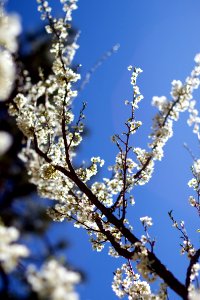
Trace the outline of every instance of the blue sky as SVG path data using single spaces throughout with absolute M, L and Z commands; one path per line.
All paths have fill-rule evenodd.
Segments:
M 128 65 L 140 66 L 144 71 L 139 78 L 139 84 L 144 97 L 136 116 L 138 120 L 142 120 L 144 124 L 134 139 L 134 146 L 146 147 L 152 118 L 156 110 L 151 107 L 151 100 L 154 95 L 170 95 L 170 84 L 173 79 L 184 80 L 194 66 L 193 59 L 195 54 L 200 51 L 200 2 L 193 0 L 170 0 L 166 1 L 154 0 L 127 0 L 123 1 L 115 0 L 79 0 L 79 10 L 74 12 L 73 24 L 81 31 L 79 42 L 80 47 L 75 58 L 76 63 L 82 63 L 82 70 L 83 74 L 93 66 L 100 56 L 117 43 L 121 45 L 119 51 L 106 61 L 93 75 L 90 82 L 81 93 L 77 100 L 77 106 L 80 106 L 81 101 L 87 101 L 88 105 L 86 113 L 87 117 L 86 123 L 89 129 L 90 133 L 82 147 L 80 159 L 89 160 L 91 156 L 99 155 L 106 160 L 106 166 L 102 173 L 103 177 L 107 174 L 106 167 L 114 163 L 116 150 L 110 141 L 110 136 L 122 130 L 124 121 L 128 114 L 127 108 L 124 104 L 124 99 L 131 99 L 130 73 L 126 70 Z M 154 175 L 149 184 L 134 191 L 136 206 L 130 213 L 129 217 L 139 235 L 143 232 L 138 218 L 147 215 L 153 217 L 154 225 L 151 230 L 152 236 L 156 237 L 157 241 L 156 252 L 163 261 L 180 279 L 184 280 L 187 259 L 179 254 L 179 234 L 172 228 L 167 212 L 173 208 L 177 220 L 185 220 L 188 231 L 198 247 L 199 237 L 195 231 L 199 226 L 199 220 L 187 201 L 190 191 L 186 182 L 191 178 L 190 167 L 192 160 L 183 146 L 184 141 L 188 143 L 197 156 L 199 152 L 196 140 L 186 124 L 187 115 L 183 114 L 179 123 L 175 124 L 174 136 L 165 147 L 165 157 L 161 163 L 157 163 Z M 82 300 L 101 300 L 105 299 L 114 300 L 115 296 L 111 290 L 112 272 L 120 265 L 120 261 L 107 256 L 106 252 L 98 254 L 92 251 L 86 234 L 69 225 L 59 224 L 55 231 L 63 236 L 67 230 L 67 237 L 72 243 L 67 253 L 69 261 L 86 272 L 88 278 L 86 284 L 80 287 L 80 295 Z M 36 0 L 9 0 L 7 9 L 21 13 L 23 25 L 26 30 L 35 30 L 40 23 L 39 14 L 36 10 Z M 59 13 L 59 1 L 54 0 L 55 13 Z M 199 99 L 200 93 L 196 92 L 196 98 Z M 176 300 L 176 296 L 171 296 Z

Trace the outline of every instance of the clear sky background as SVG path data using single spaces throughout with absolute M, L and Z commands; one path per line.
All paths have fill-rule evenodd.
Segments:
M 91 156 L 99 155 L 106 160 L 105 168 L 102 172 L 101 176 L 108 174 L 106 168 L 114 163 L 116 148 L 110 141 L 110 136 L 123 131 L 123 123 L 128 115 L 128 109 L 124 105 L 124 99 L 131 99 L 130 73 L 126 70 L 129 64 L 140 67 L 144 70 L 139 80 L 141 91 L 145 97 L 136 114 L 137 119 L 142 121 L 144 125 L 134 137 L 134 146 L 146 147 L 152 118 L 156 110 L 151 107 L 151 100 L 154 95 L 164 95 L 169 96 L 171 80 L 176 79 L 184 80 L 193 68 L 193 59 L 195 54 L 200 51 L 200 2 L 196 0 L 139 0 L 100 0 L 79 0 L 79 9 L 73 13 L 73 25 L 82 32 L 79 39 L 80 48 L 75 58 L 76 63 L 82 63 L 82 73 L 87 72 L 105 52 L 118 42 L 121 46 L 119 51 L 106 61 L 93 75 L 90 82 L 81 93 L 76 101 L 79 108 L 81 101 L 88 101 L 86 124 L 90 132 L 82 146 L 80 159 L 89 160 Z M 186 257 L 180 257 L 179 234 L 171 225 L 167 212 L 172 209 L 177 220 L 184 220 L 189 233 L 198 248 L 199 246 L 199 235 L 195 232 L 199 225 L 199 220 L 195 211 L 188 205 L 188 197 L 190 193 L 187 183 L 192 176 L 190 172 L 191 158 L 183 146 L 184 142 L 188 143 L 195 154 L 200 154 L 196 139 L 186 124 L 187 113 L 182 115 L 179 123 L 175 124 L 174 137 L 170 140 L 165 148 L 165 156 L 162 162 L 157 163 L 152 180 L 145 186 L 134 190 L 136 205 L 129 215 L 130 220 L 139 236 L 143 233 L 139 218 L 146 215 L 151 216 L 154 222 L 151 233 L 157 241 L 155 250 L 158 256 L 181 281 L 185 280 L 185 272 L 188 262 Z M 52 241 L 57 234 L 66 235 L 71 244 L 67 252 L 68 260 L 75 266 L 86 272 L 87 280 L 79 289 L 81 300 L 112 300 L 117 299 L 110 288 L 113 276 L 112 272 L 121 264 L 120 260 L 109 257 L 105 250 L 101 253 L 92 252 L 86 233 L 71 226 L 62 223 L 53 228 Z M 22 24 L 26 30 L 35 30 L 40 24 L 40 18 L 34 0 L 9 0 L 8 9 L 20 13 L 22 17 Z M 59 0 L 53 0 L 55 14 L 60 12 Z M 173 294 L 171 300 L 180 299 Z M 199 101 L 200 91 L 195 96 Z

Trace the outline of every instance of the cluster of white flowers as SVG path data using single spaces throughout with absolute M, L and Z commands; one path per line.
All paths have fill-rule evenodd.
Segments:
M 67 178 L 66 174 L 70 173 L 75 152 L 75 148 L 79 145 L 82 139 L 83 124 L 85 103 L 76 122 L 74 116 L 71 110 L 71 103 L 78 93 L 73 89 L 73 85 L 81 76 L 74 72 L 69 66 L 77 47 L 75 45 L 65 46 L 68 35 L 69 22 L 71 19 L 70 14 L 75 8 L 75 1 L 62 1 L 66 14 L 64 19 L 57 19 L 52 17 L 51 13 L 51 9 L 47 1 L 38 0 L 39 5 L 39 9 L 42 13 L 42 18 L 46 18 L 49 23 L 46 27 L 47 33 L 54 35 L 53 42 L 51 51 L 55 57 L 51 73 L 46 80 L 41 73 L 41 80 L 36 84 L 29 84 L 24 93 L 18 94 L 9 108 L 10 114 L 16 116 L 17 125 L 27 138 L 27 147 L 25 147 L 19 157 L 26 163 L 31 182 L 37 186 L 39 194 L 44 197 L 58 201 L 54 208 L 48 209 L 48 214 L 56 221 L 62 221 L 67 218 L 75 221 L 74 225 L 78 227 L 83 226 L 84 228 L 97 230 L 98 228 L 94 220 L 95 205 L 91 205 L 91 203 L 87 196 L 78 190 L 74 182 L 71 178 Z M 98 166 L 103 167 L 104 161 L 99 157 L 92 157 L 90 167 L 84 165 L 76 169 L 73 169 L 73 177 L 76 176 L 84 183 L 97 173 Z M 111 205 L 109 191 L 99 193 L 100 189 L 97 184 L 93 184 L 92 191 L 101 198 L 103 203 Z M 105 199 L 105 194 L 109 195 L 109 199 Z M 71 47 L 72 51 L 68 49 Z
M 200 290 L 197 290 L 193 289 L 193 290 L 189 292 L 189 300 L 199 300 L 200 298 Z
M 198 110 L 196 106 L 196 100 L 192 100 L 189 105 L 188 111 L 189 113 L 189 117 L 187 122 L 189 126 L 193 126 L 193 131 L 197 136 L 199 140 L 200 138 L 200 134 L 199 129 L 200 119 Z M 200 72 L 200 54 L 198 53 L 194 58 L 196 65 L 191 75 L 194 77 L 199 76 Z
M 194 196 L 190 196 L 189 199 L 189 201 L 190 205 L 196 208 L 199 214 L 200 214 L 200 204 L 199 200 L 200 186 L 200 159 L 196 159 L 193 164 L 191 170 L 192 168 L 193 178 L 189 180 L 188 185 L 190 187 L 196 192 L 197 196 L 196 199 Z
M 126 191 L 130 191 L 136 185 L 142 185 L 149 181 L 153 170 L 153 161 L 151 161 L 151 154 L 142 149 L 138 147 L 133 147 L 129 145 L 130 141 L 130 135 L 134 134 L 143 123 L 135 120 L 134 112 L 138 107 L 138 103 L 143 99 L 143 95 L 140 92 L 137 82 L 138 77 L 143 71 L 139 68 L 134 68 L 130 65 L 127 70 L 132 71 L 131 80 L 131 84 L 133 87 L 133 98 L 130 103 L 127 99 L 124 104 L 131 106 L 131 115 L 126 122 L 127 132 L 122 133 L 122 137 L 118 135 L 114 135 L 111 140 L 116 144 L 120 151 L 116 157 L 116 165 L 110 168 L 114 173 L 114 178 L 117 183 L 118 181 L 118 187 L 123 187 L 123 196 Z M 131 149 L 136 156 L 137 162 L 133 161 L 130 157 L 130 151 Z M 123 202 L 118 201 L 118 205 Z M 125 139 L 123 138 L 125 135 Z
M 16 14 L 7 14 L 3 11 L 1 11 L 0 24 L 0 45 L 5 48 L 12 53 L 14 53 L 17 51 L 18 47 L 17 37 L 21 32 L 21 24 L 19 16 Z
M 60 0 L 65 14 L 65 18 L 54 18 L 51 13 L 51 8 L 49 5 L 48 1 L 44 0 L 37 0 L 38 4 L 38 9 L 41 13 L 41 19 L 43 20 L 47 19 L 50 23 L 45 27 L 48 34 L 55 34 L 57 38 L 54 42 L 52 46 L 51 53 L 54 53 L 57 58 L 57 61 L 55 61 L 55 65 L 60 65 L 61 77 L 62 75 L 62 68 L 63 62 L 66 66 L 70 65 L 79 46 L 78 46 L 75 39 L 72 44 L 66 45 L 66 43 L 68 36 L 68 30 L 71 26 L 69 22 L 71 22 L 72 18 L 72 12 L 77 9 L 77 4 L 76 4 L 78 0 Z M 62 51 L 62 63 L 60 60 L 60 54 Z
M 189 258 L 191 258 L 196 252 L 196 251 L 193 245 L 190 240 L 186 239 L 187 240 L 184 240 L 181 246 L 181 254 L 183 254 L 187 253 Z
M 140 220 L 142 223 L 144 227 L 149 227 L 153 225 L 152 220 L 152 218 L 147 216 L 143 217 L 141 217 Z
M 196 250 L 191 242 L 189 238 L 186 230 L 184 221 L 182 221 L 179 223 L 176 221 L 172 215 L 172 211 L 171 211 L 168 213 L 170 218 L 171 219 L 173 224 L 171 225 L 174 227 L 181 233 L 181 239 L 184 241 L 180 244 L 181 248 L 181 249 L 180 253 L 183 254 L 187 253 L 188 258 L 190 259 L 196 254 Z
M 138 103 L 143 99 L 143 95 L 141 95 L 140 90 L 137 84 L 135 83 L 137 83 L 137 79 L 139 75 L 140 74 L 144 71 L 140 68 L 133 68 L 130 66 L 128 68 L 129 71 L 132 71 L 132 68 L 133 70 L 131 78 L 131 84 L 133 87 L 133 93 L 134 99 L 132 103 L 132 105 L 134 108 L 138 108 Z
M 12 139 L 13 140 L 11 135 L 8 132 L 4 131 L 0 131 L 0 156 L 2 156 L 10 147 L 12 143 Z
M 193 126 L 193 131 L 196 135 L 197 134 L 198 139 L 200 139 L 199 127 L 200 121 L 199 113 L 196 107 L 196 102 L 194 99 L 192 102 L 191 100 L 188 111 L 189 113 L 189 117 L 187 122 L 189 126 Z
M 137 175 L 140 171 L 140 175 L 138 177 L 136 175 L 135 183 L 136 184 L 143 185 L 147 183 L 150 179 L 154 170 L 154 162 L 152 158 L 152 154 L 148 152 L 144 149 L 137 147 L 138 148 L 134 148 L 133 150 L 137 157 L 137 159 L 139 162 L 137 169 L 138 170 L 136 174 Z
M 153 141 L 148 145 L 152 150 L 153 155 L 153 159 L 157 160 L 161 160 L 163 156 L 163 148 L 168 140 L 173 134 L 173 121 L 177 121 L 179 118 L 180 112 L 189 111 L 190 115 L 188 122 L 190 125 L 194 124 L 194 130 L 197 134 L 199 120 L 198 115 L 198 111 L 194 109 L 195 102 L 193 99 L 193 91 L 199 87 L 200 83 L 199 77 L 200 73 L 200 66 L 196 55 L 195 60 L 196 64 L 190 75 L 186 79 L 184 84 L 179 80 L 172 80 L 172 86 L 171 93 L 172 101 L 170 101 L 164 96 L 159 97 L 155 96 L 152 100 L 152 104 L 158 108 L 159 112 L 154 118 L 153 128 L 152 126 L 153 131 L 150 137 Z
M 157 275 L 151 270 L 150 265 L 151 264 L 148 257 L 148 251 L 147 249 L 142 243 L 138 242 L 134 245 L 137 250 L 136 252 L 135 250 L 133 257 L 132 255 L 132 260 L 136 262 L 136 266 L 138 271 L 143 277 L 148 282 L 153 282 L 157 279 Z
M 15 79 L 15 65 L 13 61 L 12 56 L 7 50 L 1 50 L 0 48 L 0 100 L 2 101 L 6 100 L 9 96 L 12 89 L 13 84 Z
M 198 179 L 196 180 L 200 180 L 200 159 L 199 159 L 195 161 L 192 169 L 193 169 L 194 176 Z
M 195 263 L 192 267 L 190 278 L 191 282 L 192 281 L 197 277 L 198 277 L 200 269 L 200 264 L 199 263 Z
M 140 279 L 140 275 L 136 273 L 133 272 L 133 270 L 129 264 L 123 264 L 121 268 L 118 268 L 115 272 L 115 273 L 112 285 L 113 290 L 117 296 L 121 298 L 128 295 L 128 299 L 130 300 L 145 299 L 143 300 L 151 299 L 151 290 L 149 284 L 145 281 L 141 281 Z
M 153 97 L 152 104 L 158 108 L 159 112 L 154 118 L 153 131 L 149 137 L 153 140 L 149 145 L 151 152 L 147 151 L 138 147 L 133 149 L 139 162 L 136 166 L 136 173 L 133 175 L 132 184 L 137 184 L 142 185 L 148 182 L 152 176 L 154 168 L 154 162 L 157 160 L 161 160 L 163 156 L 163 148 L 167 141 L 173 134 L 173 121 L 178 120 L 180 112 L 187 110 L 190 112 L 190 120 L 195 114 L 196 118 L 191 122 L 195 123 L 194 129 L 197 133 L 198 129 L 197 122 L 199 122 L 197 110 L 194 110 L 194 101 L 192 95 L 194 90 L 198 88 L 200 83 L 199 79 L 200 69 L 197 59 L 195 58 L 196 65 L 192 71 L 190 76 L 187 77 L 184 84 L 181 81 L 177 80 L 172 81 L 172 89 L 171 91 L 172 101 L 169 101 L 165 96 L 157 97 L 158 96 Z M 134 68 L 131 79 L 131 83 L 133 86 L 133 92 L 134 98 L 132 105 L 134 109 L 138 108 L 138 103 L 143 97 L 140 93 L 139 87 L 136 85 L 138 75 L 143 71 L 138 68 Z M 142 124 L 142 123 L 131 119 L 131 124 L 132 132 Z M 132 72 L 133 67 L 129 65 L 128 70 Z M 112 141 L 117 142 L 116 136 L 114 136 Z M 126 100 L 125 103 L 127 105 L 132 104 Z
M 40 299 L 61 300 L 78 300 L 79 298 L 78 294 L 74 291 L 74 286 L 80 282 L 80 276 L 78 273 L 68 269 L 55 260 L 51 260 L 44 264 L 40 270 L 36 270 L 34 266 L 29 265 L 27 272 L 27 279 L 33 290 L 35 292 L 39 295 Z
M 18 47 L 17 38 L 21 31 L 21 26 L 20 21 L 18 15 L 14 14 L 7 15 L 1 8 L 0 13 L 0 101 L 6 100 L 10 95 L 15 78 L 16 73 L 15 64 L 13 59 L 12 54 L 16 52 Z
M 150 285 L 145 281 L 142 281 L 139 274 L 135 273 L 130 263 L 126 263 L 128 264 L 123 264 L 122 267 L 117 269 L 114 274 L 114 280 L 113 278 L 112 288 L 116 295 L 120 298 L 126 297 L 127 295 L 129 300 L 137 300 L 141 299 L 144 300 L 167 300 L 166 285 L 162 284 L 160 286 L 160 290 L 157 295 L 153 294 L 151 291 Z
M 29 89 L 23 94 L 18 94 L 14 100 L 15 105 L 11 104 L 9 110 L 10 114 L 16 116 L 17 124 L 24 134 L 28 139 L 27 148 L 23 150 L 21 156 L 26 162 L 32 182 L 37 184 L 40 194 L 49 197 L 50 191 L 54 189 L 52 180 L 56 178 L 58 183 L 60 182 L 61 186 L 57 185 L 60 192 L 62 191 L 63 195 L 67 194 L 72 185 L 70 182 L 64 183 L 63 175 L 55 171 L 54 165 L 61 165 L 66 167 L 66 157 L 65 152 L 69 147 L 69 161 L 73 156 L 73 150 L 81 141 L 81 134 L 83 127 L 81 121 L 84 116 L 82 113 L 79 120 L 73 128 L 70 127 L 74 119 L 70 106 L 73 98 L 77 95 L 76 91 L 72 90 L 72 83 L 76 82 L 81 76 L 73 72 L 66 64 L 64 59 L 66 48 L 63 43 L 67 36 L 60 35 L 62 30 L 66 30 L 68 17 L 64 23 L 52 17 L 50 13 L 50 9 L 47 1 L 37 1 L 40 3 L 39 8 L 43 13 L 50 23 L 51 28 L 55 35 L 55 42 L 52 47 L 55 57 L 53 68 L 53 73 L 46 80 L 41 73 L 41 79 L 37 84 L 33 85 L 29 84 Z M 30 145 L 46 154 L 47 161 L 32 149 Z M 53 193 L 51 198 L 57 199 L 56 194 L 57 190 Z M 39 104 L 39 101 L 44 97 L 45 101 Z M 66 140 L 63 140 L 62 136 L 66 136 Z M 66 185 L 66 193 L 64 187 Z
M 3 269 L 6 273 L 12 272 L 17 266 L 21 258 L 27 257 L 29 254 L 29 252 L 26 246 L 19 244 L 15 242 L 19 239 L 19 231 L 14 227 L 5 227 L 5 226 L 1 224 L 0 227 L 0 264 Z

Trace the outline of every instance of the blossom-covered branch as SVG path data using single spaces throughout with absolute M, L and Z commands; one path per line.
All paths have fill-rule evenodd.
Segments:
M 199 265 L 199 251 L 194 248 L 186 232 L 183 222 L 177 224 L 170 211 L 169 216 L 183 238 L 182 253 L 187 252 L 190 261 L 186 276 L 186 283 L 181 283 L 156 255 L 154 251 L 155 240 L 151 240 L 148 228 L 153 225 L 152 218 L 147 216 L 139 218 L 143 225 L 145 234 L 139 239 L 127 217 L 127 213 L 130 205 L 134 205 L 133 193 L 135 186 L 146 184 L 153 175 L 155 161 L 162 159 L 164 146 L 173 133 L 173 122 L 178 120 L 181 112 L 189 110 L 189 125 L 194 124 L 194 130 L 199 139 L 198 114 L 194 106 L 193 93 L 195 89 L 199 88 L 200 63 L 199 54 L 195 58 L 196 65 L 184 83 L 177 81 L 172 81 L 171 100 L 164 97 L 153 97 L 153 105 L 157 107 L 159 111 L 154 118 L 148 151 L 139 147 L 133 146 L 132 137 L 143 123 L 135 119 L 135 111 L 143 97 L 137 84 L 137 80 L 142 70 L 139 68 L 127 67 L 132 72 L 131 83 L 133 90 L 132 101 L 125 100 L 125 104 L 130 108 L 130 115 L 125 124 L 125 131 L 121 134 L 115 134 L 112 138 L 118 149 L 114 165 L 110 168 L 112 175 L 108 178 L 91 183 L 90 179 L 97 174 L 98 168 L 104 166 L 104 160 L 99 157 L 92 157 L 89 165 L 84 164 L 75 168 L 74 157 L 83 138 L 85 102 L 78 117 L 73 116 L 72 104 L 77 95 L 76 83 L 81 77 L 70 66 L 77 48 L 76 40 L 70 45 L 66 43 L 68 36 L 68 31 L 71 25 L 72 13 L 77 7 L 77 0 L 60 0 L 64 13 L 63 18 L 55 18 L 47 1 L 43 0 L 37 0 L 42 19 L 47 20 L 46 31 L 52 38 L 52 45 L 50 51 L 54 57 L 51 74 L 46 78 L 40 69 L 40 80 L 35 84 L 27 79 L 27 85 L 17 95 L 10 104 L 9 113 L 16 118 L 17 125 L 22 132 L 26 140 L 26 144 L 19 156 L 26 164 L 31 183 L 36 185 L 40 196 L 56 201 L 55 207 L 48 208 L 48 213 L 54 221 L 62 221 L 66 219 L 73 222 L 74 226 L 86 229 L 90 236 L 90 240 L 94 249 L 101 251 L 108 242 L 109 254 L 115 257 L 120 256 L 124 257 L 126 262 L 114 275 L 113 289 L 118 297 L 127 296 L 131 299 L 167 299 L 167 286 L 183 299 L 189 299 L 189 294 L 196 288 L 191 284 L 198 275 Z M 28 272 L 28 279 L 34 290 L 43 296 L 40 283 L 47 269 L 59 267 L 55 262 L 49 262 L 42 270 L 39 276 L 35 270 Z M 197 193 L 197 199 L 190 198 L 190 203 L 199 210 L 199 160 L 195 160 L 192 170 L 194 177 L 189 184 Z M 157 295 L 151 291 L 150 285 L 159 276 L 163 282 Z M 46 282 L 47 290 L 53 289 L 52 282 Z M 33 282 L 38 279 L 38 286 Z M 75 277 L 73 283 L 79 281 Z M 140 275 L 133 270 L 139 271 Z

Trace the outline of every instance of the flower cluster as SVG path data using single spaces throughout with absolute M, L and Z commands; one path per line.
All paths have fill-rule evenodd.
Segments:
M 183 241 L 181 245 L 180 243 L 181 249 L 181 254 L 183 254 L 187 253 L 189 259 L 190 259 L 195 255 L 196 251 L 193 244 L 191 242 L 189 238 L 186 230 L 184 221 L 181 221 L 180 224 L 176 221 L 172 215 L 172 211 L 171 211 L 168 213 L 171 220 L 173 224 L 172 226 L 176 228 L 181 234 L 181 238 Z
M 189 126 L 193 126 L 193 131 L 197 136 L 199 140 L 200 138 L 199 127 L 200 119 L 198 110 L 196 105 L 197 101 L 195 100 L 191 100 L 189 106 L 188 110 L 189 114 L 189 117 L 187 122 Z M 194 58 L 196 65 L 194 69 L 191 74 L 194 77 L 196 77 L 200 75 L 200 54 L 198 53 Z
M 193 164 L 191 169 L 193 174 L 193 178 L 189 180 L 188 185 L 190 187 L 196 192 L 197 196 L 196 199 L 194 196 L 190 196 L 189 199 L 189 201 L 190 205 L 196 208 L 198 212 L 199 215 L 200 213 L 200 204 L 199 200 L 200 190 L 200 159 L 196 159 Z
M 134 272 L 133 270 L 129 264 L 123 264 L 121 268 L 118 268 L 115 272 L 115 273 L 112 285 L 113 290 L 117 296 L 121 298 L 127 295 L 129 300 L 146 299 L 151 299 L 151 290 L 149 284 L 145 281 L 141 281 L 140 279 L 140 275 Z
M 196 102 L 194 99 L 192 102 L 191 100 L 188 111 L 189 113 L 189 117 L 187 121 L 187 122 L 189 126 L 193 126 L 193 131 L 196 135 L 197 134 L 198 139 L 200 139 L 199 127 L 200 121 L 199 113 L 196 107 Z
M 147 282 L 154 282 L 157 278 L 156 274 L 155 273 L 151 268 L 151 263 L 148 257 L 148 251 L 146 247 L 140 242 L 138 242 L 134 245 L 136 250 L 134 251 L 134 255 L 132 256 L 132 260 L 136 262 L 136 265 L 137 269 L 139 272 Z
M 15 64 L 13 59 L 12 54 L 16 52 L 18 48 L 17 38 L 21 31 L 21 26 L 20 21 L 18 16 L 14 14 L 9 15 L 5 13 L 1 7 L 0 12 L 0 100 L 2 101 L 6 100 L 9 96 L 11 92 L 13 84 L 15 80 L 16 72 Z
M 166 288 L 167 288 L 165 284 L 160 284 L 160 289 L 157 295 L 153 294 L 151 291 L 150 285 L 145 281 L 142 281 L 139 274 L 135 273 L 130 263 L 130 262 L 126 264 L 121 265 L 123 266 L 122 267 L 117 269 L 114 274 L 114 280 L 113 278 L 112 288 L 116 295 L 120 298 L 126 297 L 127 295 L 129 300 L 137 300 L 141 299 L 146 300 L 166 300 L 167 298 L 167 293 Z
M 12 143 L 12 137 L 8 132 L 4 131 L 0 131 L 0 156 L 2 156 L 10 147 Z
M 147 216 L 143 217 L 141 217 L 140 220 L 142 223 L 144 227 L 149 227 L 153 225 L 152 220 L 152 218 Z
M 80 282 L 80 276 L 78 273 L 68 269 L 55 260 L 50 260 L 42 266 L 41 270 L 37 270 L 34 266 L 29 265 L 27 272 L 27 279 L 32 288 L 33 291 L 37 293 L 40 299 L 61 300 L 79 300 L 78 294 L 74 291 L 74 286 Z
M 1 224 L 0 227 L 0 264 L 3 269 L 6 273 L 12 272 L 17 266 L 21 258 L 27 257 L 29 254 L 29 252 L 26 246 L 19 244 L 15 242 L 19 239 L 19 231 L 14 227 L 6 227 Z
M 38 83 L 34 85 L 29 81 L 29 87 L 22 93 L 18 94 L 9 108 L 10 114 L 16 116 L 17 125 L 21 130 L 28 140 L 27 148 L 23 150 L 20 156 L 27 164 L 28 171 L 32 182 L 37 185 L 40 195 L 56 199 L 62 200 L 60 192 L 64 198 L 73 185 L 70 181 L 65 182 L 62 174 L 55 171 L 55 166 L 59 165 L 67 168 L 67 164 L 66 160 L 71 161 L 74 154 L 74 148 L 78 146 L 82 139 L 80 134 L 83 130 L 83 125 L 81 121 L 84 117 L 83 112 L 80 116 L 78 121 L 73 125 L 74 116 L 71 110 L 71 102 L 78 93 L 72 89 L 72 85 L 81 77 L 68 67 L 68 63 L 65 58 L 69 59 L 68 50 L 70 46 L 65 47 L 64 41 L 67 37 L 67 32 L 65 35 L 60 33 L 66 31 L 68 27 L 69 16 L 66 16 L 65 21 L 58 20 L 50 15 L 51 10 L 47 1 L 39 1 L 39 9 L 47 19 L 55 40 L 51 50 L 55 56 L 52 70 L 52 74 L 45 78 L 42 73 L 40 75 L 41 79 Z M 70 0 L 68 12 L 75 8 Z M 55 190 L 53 179 L 57 181 L 58 190 Z M 70 157 L 66 158 L 67 150 Z M 70 61 L 73 55 L 71 50 Z M 64 3 L 66 8 L 67 2 Z M 71 45 L 73 49 L 75 45 Z M 48 33 L 52 33 L 47 30 Z
M 55 19 L 51 14 L 51 9 L 47 1 L 40 0 L 38 9 L 42 12 L 42 18 L 46 18 L 49 23 L 46 27 L 47 33 L 53 35 L 53 43 L 50 51 L 54 54 L 54 60 L 52 68 L 52 72 L 46 79 L 40 71 L 41 80 L 37 83 L 33 84 L 27 79 L 28 85 L 23 93 L 18 94 L 10 105 L 9 110 L 10 114 L 16 117 L 17 125 L 27 139 L 27 147 L 23 149 L 19 156 L 26 163 L 31 182 L 37 185 L 39 195 L 46 198 L 57 200 L 55 207 L 48 210 L 48 214 L 56 221 L 62 221 L 66 219 L 75 221 L 74 225 L 78 227 L 82 226 L 87 229 L 96 230 L 98 229 L 94 219 L 95 206 L 93 206 L 87 196 L 78 189 L 73 179 L 76 178 L 84 183 L 88 182 L 92 176 L 96 175 L 99 166 L 102 167 L 105 161 L 98 157 L 92 157 L 90 166 L 83 165 L 75 170 L 73 167 L 73 158 L 75 154 L 75 149 L 81 142 L 82 138 L 85 103 L 84 103 L 77 121 L 74 120 L 74 116 L 71 109 L 72 102 L 77 94 L 73 87 L 76 81 L 80 79 L 80 75 L 74 72 L 69 66 L 73 58 L 77 46 L 73 44 L 65 46 L 68 35 L 68 29 L 70 28 L 71 12 L 76 8 L 75 1 L 62 1 L 63 7 L 66 13 L 64 19 Z M 111 205 L 109 190 L 102 192 L 102 185 L 93 184 L 91 190 L 104 204 Z M 109 199 L 105 199 L 105 195 L 109 195 Z
M 192 267 L 190 278 L 191 282 L 192 281 L 197 277 L 198 277 L 200 269 L 200 264 L 199 263 L 195 263 Z
M 200 291 L 198 290 L 193 289 L 193 290 L 189 292 L 189 300 L 199 300 L 200 295 Z
M 195 126 L 194 130 L 197 132 L 198 131 L 197 124 L 199 121 L 197 117 L 197 110 L 194 110 L 195 101 L 193 99 L 193 93 L 195 89 L 198 89 L 200 82 L 199 78 L 200 72 L 199 63 L 195 57 L 196 64 L 190 75 L 186 79 L 184 84 L 179 80 L 173 80 L 172 83 L 171 95 L 172 99 L 171 101 L 164 96 L 159 97 L 155 96 L 152 100 L 152 104 L 158 108 L 159 112 L 154 118 L 153 128 L 152 126 L 153 131 L 149 137 L 153 140 L 149 145 L 150 149 L 152 149 L 153 157 L 156 160 L 161 160 L 163 156 L 163 148 L 168 140 L 173 134 L 173 121 L 177 121 L 181 112 L 188 110 L 190 114 L 189 123 L 191 126 L 195 122 Z

